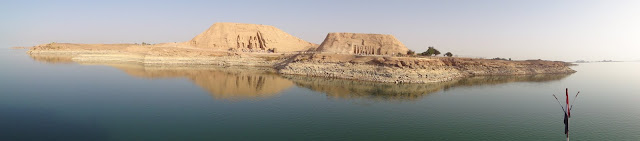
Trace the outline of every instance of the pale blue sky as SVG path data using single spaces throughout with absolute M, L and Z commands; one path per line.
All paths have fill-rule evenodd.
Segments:
M 492 58 L 497 57 L 520 59 L 541 59 L 572 61 L 581 59 L 590 60 L 612 59 L 617 60 L 640 60 L 640 1 L 630 0 L 625 1 L 607 0 L 597 1 L 589 0 L 585 1 L 535 0 L 526 1 L 516 0 L 503 0 L 397 1 L 388 0 L 384 1 L 302 1 L 254 1 L 250 0 L 234 1 L 102 1 L 21 1 L 0 1 L 0 45 L 8 47 L 15 46 L 29 46 L 52 42 L 93 43 L 118 43 L 149 42 L 154 43 L 187 41 L 216 22 L 234 22 L 273 25 L 293 35 L 314 43 L 321 43 L 328 32 L 347 32 L 393 34 L 409 48 L 421 52 L 429 46 L 434 46 L 444 53 L 448 51 L 464 56 Z

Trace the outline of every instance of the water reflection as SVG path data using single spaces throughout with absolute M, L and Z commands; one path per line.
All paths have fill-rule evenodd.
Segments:
M 295 85 L 301 87 L 326 94 L 329 98 L 352 99 L 389 100 L 414 100 L 419 99 L 431 93 L 456 87 L 465 86 L 491 85 L 502 84 L 512 82 L 544 82 L 558 80 L 565 78 L 571 74 L 550 74 L 528 75 L 504 76 L 480 76 L 439 83 L 419 84 L 404 84 L 384 83 L 328 78 L 285 75 L 277 75 L 273 69 L 249 67 L 241 68 L 225 68 L 214 66 L 147 66 L 139 64 L 110 64 L 100 63 L 96 65 L 108 65 L 119 69 L 132 76 L 137 77 L 154 79 L 159 78 L 186 78 L 210 93 L 216 99 L 224 99 L 235 100 L 264 98 L 273 97 Z M 61 56 L 50 56 L 30 55 L 36 61 L 50 63 L 65 63 L 72 62 L 71 57 Z M 93 64 L 88 62 L 82 62 L 79 64 Z
M 135 64 L 110 64 L 108 65 L 122 70 L 126 73 L 135 77 L 150 78 L 187 78 L 210 93 L 215 99 L 227 99 L 231 100 L 250 99 L 271 97 L 277 95 L 281 92 L 293 86 L 292 82 L 288 80 L 268 71 L 260 70 L 254 70 L 246 68 L 219 68 L 207 66 L 191 67 L 162 67 L 146 66 Z
M 36 61 L 41 62 L 53 64 L 65 64 L 74 63 L 72 59 L 72 56 L 64 55 L 30 55 L 31 58 Z
M 527 75 L 505 76 L 481 76 L 473 77 L 452 81 L 438 83 L 418 84 L 405 84 L 383 83 L 350 80 L 329 78 L 310 77 L 300 76 L 294 76 L 286 75 L 285 77 L 292 81 L 298 86 L 325 93 L 328 97 L 335 98 L 342 98 L 347 99 L 358 98 L 382 100 L 414 100 L 435 92 L 461 86 L 467 86 L 490 85 L 502 84 L 512 82 L 543 82 L 559 80 L 565 78 L 571 74 L 540 74 L 538 75 Z
M 478 76 L 462 79 L 458 81 L 457 82 L 455 86 L 466 86 L 489 85 L 493 85 L 514 82 L 546 82 L 560 80 L 565 78 L 572 74 L 570 73 L 568 74 L 546 74 L 526 75 L 522 75 L 500 76 Z
M 328 97 L 335 98 L 349 99 L 354 98 L 379 99 L 386 100 L 404 100 L 417 99 L 429 93 L 437 92 L 443 88 L 454 83 L 453 81 L 438 83 L 418 84 L 406 84 L 384 83 L 339 79 L 331 78 L 311 77 L 286 75 L 287 78 L 292 81 L 298 86 L 307 88 L 316 91 L 325 93 Z

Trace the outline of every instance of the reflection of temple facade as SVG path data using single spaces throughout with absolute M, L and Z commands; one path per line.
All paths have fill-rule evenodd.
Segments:
M 262 97 L 272 97 L 289 88 L 294 85 L 292 82 L 275 74 L 230 73 L 226 72 L 215 72 L 209 71 L 206 76 L 200 75 L 190 77 L 192 81 L 211 93 L 216 99 L 248 99 Z
M 246 99 L 265 98 L 274 96 L 294 85 L 292 82 L 275 74 L 269 74 L 262 72 L 255 72 L 244 70 L 240 72 L 236 70 L 197 69 L 179 69 L 151 68 L 138 65 L 125 65 L 115 64 L 110 66 L 118 68 L 133 76 L 148 78 L 161 78 L 186 77 L 202 88 L 207 91 L 216 99 L 239 100 Z

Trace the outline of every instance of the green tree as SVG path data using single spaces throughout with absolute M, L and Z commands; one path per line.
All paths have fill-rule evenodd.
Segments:
M 448 52 L 444 54 L 444 56 L 451 57 L 454 55 L 450 52 Z
M 437 55 L 441 54 L 438 50 L 431 46 L 429 47 L 428 47 L 427 51 L 424 52 L 419 55 L 425 56 L 429 56 L 434 55 L 438 56 Z
M 420 53 L 421 56 L 431 56 L 432 54 L 427 51 Z

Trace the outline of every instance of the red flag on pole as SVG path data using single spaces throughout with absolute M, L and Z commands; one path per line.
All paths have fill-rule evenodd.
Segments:
M 572 105 L 570 105 L 568 93 L 568 88 L 565 89 L 566 95 L 566 109 L 564 105 L 563 107 L 562 104 L 556 96 L 554 93 L 553 96 L 556 100 L 562 109 L 563 113 L 564 111 L 564 116 L 565 132 L 567 139 L 567 141 L 569 140 L 569 123 L 570 113 Z M 580 92 L 578 92 L 574 98 L 574 102 L 572 103 L 575 103 L 575 100 Z

